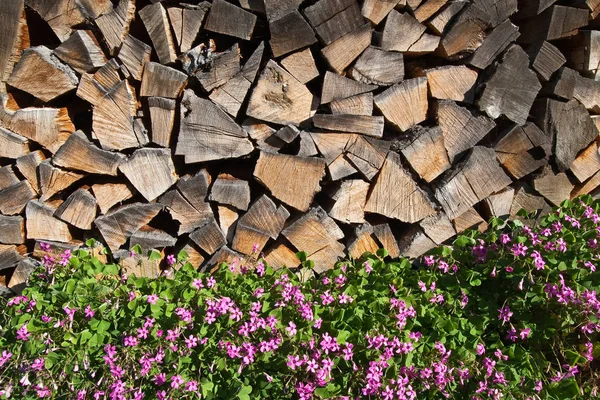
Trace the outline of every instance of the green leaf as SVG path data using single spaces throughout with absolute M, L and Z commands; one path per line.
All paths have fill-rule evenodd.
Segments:
M 157 261 L 161 260 L 161 253 L 154 249 L 153 249 L 149 252 L 148 259 L 151 261 Z
M 142 254 L 142 249 L 140 245 L 138 243 L 131 248 L 131 252 L 135 252 L 133 253 L 140 255 Z
M 252 392 L 252 386 L 245 385 L 244 384 L 239 392 L 238 391 L 237 397 L 241 400 L 249 400 L 250 398 L 249 394 Z
M 306 261 L 307 257 L 307 253 L 303 251 L 301 251 L 296 253 L 296 257 L 302 262 Z
M 389 255 L 388 251 L 384 248 L 379 248 L 376 253 L 380 258 L 384 258 L 388 256 Z
M 214 386 L 213 382 L 209 381 L 207 378 L 203 378 L 201 381 L 201 390 L 203 397 L 205 397 L 209 394 L 212 393 Z

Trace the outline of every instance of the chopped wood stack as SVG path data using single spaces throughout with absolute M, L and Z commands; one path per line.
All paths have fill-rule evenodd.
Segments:
M 0 273 L 9 286 L 19 290 L 32 266 L 22 260 L 45 240 L 61 248 L 75 248 L 91 237 L 100 238 L 131 272 L 156 274 L 159 263 L 127 258 L 131 247 L 156 248 L 164 255 L 184 249 L 202 269 L 260 251 L 273 266 L 297 266 L 296 251 L 305 251 L 321 272 L 346 254 L 355 257 L 384 245 L 392 256 L 417 256 L 468 228 L 483 229 L 489 217 L 514 215 L 523 205 L 543 211 L 565 199 L 583 193 L 600 194 L 600 52 L 599 9 L 584 2 L 481 0 L 359 0 L 153 1 L 13 0 L 0 4 L 2 22 L 0 44 Z

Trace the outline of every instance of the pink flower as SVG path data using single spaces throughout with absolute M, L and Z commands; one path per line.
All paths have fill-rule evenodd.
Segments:
M 519 335 L 522 340 L 524 340 L 529 337 L 530 333 L 531 333 L 531 329 L 529 328 L 525 328 L 520 331 Z
M 210 288 L 214 287 L 216 283 L 216 279 L 215 281 L 214 277 L 211 276 L 207 278 L 207 287 Z
M 129 347 L 133 347 L 137 346 L 138 342 L 138 340 L 136 337 L 130 336 L 126 336 L 124 339 L 124 346 Z
M 187 382 L 185 386 L 186 391 L 188 391 L 193 392 L 198 391 L 198 385 L 196 381 L 191 380 Z
M 166 381 L 166 377 L 165 373 L 161 373 L 154 376 L 154 382 L 156 386 L 160 386 L 164 384 Z
M 171 377 L 171 387 L 175 389 L 179 388 L 184 382 L 183 378 L 179 375 L 176 375 Z
M 296 328 L 296 324 L 295 323 L 290 321 L 288 325 L 288 327 L 286 327 L 286 331 L 287 331 L 289 336 L 294 336 L 297 332 Z
M 0 358 L 0 367 L 1 367 L 11 358 L 13 354 L 6 350 L 3 350 L 1 355 Z
M 534 389 L 537 393 L 540 393 L 543 387 L 543 385 L 541 381 L 536 381 L 536 383 Z
M 44 359 L 42 358 L 38 358 L 36 359 L 35 359 L 31 366 L 31 369 L 35 371 L 42 371 L 44 367 Z
M 29 333 L 26 325 L 23 325 L 22 327 L 17 330 L 17 334 L 16 336 L 18 340 L 26 341 L 29 339 L 30 335 L 30 333 Z
M 504 323 L 509 321 L 513 314 L 508 306 L 506 306 L 498 310 L 499 312 L 499 314 L 498 319 L 502 320 Z
M 365 261 L 365 263 L 364 264 L 366 273 L 369 274 L 371 273 L 373 269 L 370 264 L 369 261 Z
M 85 318 L 89 320 L 90 319 L 94 317 L 95 313 L 94 309 L 93 311 L 90 305 L 88 304 L 84 310 L 84 312 Z
M 172 254 L 171 254 L 167 256 L 167 262 L 170 267 L 176 263 L 176 257 Z
M 159 299 L 159 298 L 156 294 L 152 294 L 147 296 L 147 303 L 154 305 L 156 304 Z
M 483 344 L 479 343 L 476 347 L 476 354 L 480 356 L 484 354 L 486 350 L 485 351 L 485 346 Z
M 321 318 L 319 318 L 315 320 L 313 325 L 315 329 L 320 329 L 321 327 L 321 325 L 323 321 Z
M 204 287 L 203 283 L 201 278 L 199 279 L 194 279 L 192 283 L 192 287 L 196 289 L 197 290 L 199 290 Z

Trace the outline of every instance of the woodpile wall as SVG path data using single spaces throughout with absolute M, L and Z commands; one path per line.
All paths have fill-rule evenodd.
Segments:
M 346 254 L 356 256 L 384 245 L 392 256 L 416 256 L 470 227 L 484 228 L 488 217 L 515 214 L 521 207 L 544 212 L 552 205 L 582 193 L 593 193 L 600 185 L 598 131 L 600 108 L 600 61 L 599 0 L 217 0 L 209 1 L 107 0 L 12 0 L 0 2 L 0 284 L 15 288 L 22 284 L 33 264 L 23 257 L 40 252 L 40 242 L 52 242 L 60 248 L 75 248 L 91 237 L 103 239 L 115 256 L 137 273 L 155 273 L 158 263 L 128 257 L 132 245 L 172 253 L 184 248 L 196 263 L 206 268 L 259 250 L 273 266 L 298 266 L 294 252 L 305 250 L 321 272 Z

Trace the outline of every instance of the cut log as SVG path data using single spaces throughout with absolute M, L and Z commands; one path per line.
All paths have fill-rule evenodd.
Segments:
M 428 104 L 427 97 L 427 79 L 423 77 L 410 79 L 393 86 L 374 97 L 375 104 L 381 111 L 386 119 L 401 130 L 404 131 L 419 123 L 424 121 L 427 117 Z
M 330 130 L 356 133 L 360 133 L 368 136 L 380 138 L 383 136 L 384 124 L 384 118 L 380 116 L 367 116 L 344 114 L 331 115 L 325 114 L 316 114 L 313 118 L 313 122 L 316 127 Z
M 419 40 L 412 45 L 405 54 L 408 56 L 417 56 L 435 52 L 438 49 L 440 41 L 440 37 L 424 33 Z
M 570 49 L 569 47 L 570 52 L 566 55 L 568 59 L 569 66 L 581 72 L 584 76 L 596 79 L 598 75 L 598 68 L 600 64 L 600 31 L 594 30 L 585 30 L 572 39 Z
M 513 181 L 506 175 L 495 159 L 495 154 L 493 149 L 475 146 L 466 158 L 464 162 L 455 167 L 453 171 L 445 177 L 436 189 L 435 196 L 450 219 L 458 217 L 478 202 L 491 194 L 501 190 Z
M 290 214 L 286 208 L 282 206 L 277 207 L 273 201 L 267 196 L 263 195 L 256 201 L 251 206 L 247 213 L 242 216 L 237 222 L 235 230 L 235 235 L 232 242 L 232 249 L 248 255 L 255 253 L 254 247 L 260 253 L 269 239 L 276 239 L 279 235 L 284 225 Z
M 444 137 L 440 127 L 424 128 L 416 126 L 412 132 L 413 135 L 406 145 L 402 145 L 401 150 L 402 155 L 407 159 L 410 165 L 419 175 L 423 179 L 429 183 L 451 167 L 444 143 Z
M 573 97 L 583 104 L 586 108 L 594 113 L 600 113 L 600 81 L 596 81 L 588 78 L 583 77 L 578 74 L 576 76 L 575 85 L 573 89 Z
M 333 160 L 327 167 L 331 181 L 337 181 L 346 177 L 348 177 L 358 172 L 358 171 L 352 164 L 344 155 L 341 154 Z
M 23 217 L 19 216 L 8 216 L 0 215 L 0 244 L 20 244 L 24 243 L 25 238 L 24 227 L 24 221 Z
M 39 165 L 46 158 L 41 150 L 38 150 L 21 157 L 16 160 L 16 166 L 19 171 L 26 179 L 30 184 L 33 189 L 37 192 L 39 191 L 39 181 L 37 173 L 37 169 Z M 2 180 L 0 177 L 0 190 L 2 187 Z M 18 181 L 13 182 L 17 183 Z M 0 167 L 0 171 L 2 170 Z
M 453 221 L 454 227 L 458 235 L 459 234 L 469 229 L 476 230 L 483 232 L 487 229 L 488 225 L 478 212 L 474 208 L 470 208 L 469 210 L 457 217 Z
M 239 216 L 238 212 L 234 209 L 228 206 L 217 205 L 217 209 L 218 215 L 219 225 L 221 229 L 225 235 L 228 243 L 232 243 Z
M 335 202 L 328 214 L 337 221 L 348 224 L 351 223 L 364 223 L 365 206 L 370 184 L 362 180 L 358 179 L 356 180 L 347 180 L 343 182 L 331 196 Z
M 185 262 L 189 262 L 196 270 L 204 263 L 205 259 L 200 252 L 196 247 L 196 246 L 191 243 L 187 243 L 184 247 L 181 248 L 181 251 L 184 251 L 188 256 Z
M 285 125 L 289 124 L 298 125 L 310 117 L 313 96 L 308 89 L 291 75 L 272 60 L 269 60 L 268 64 L 261 74 L 250 98 L 246 114 L 257 119 L 269 122 Z
M 335 72 L 342 73 L 371 43 L 371 25 L 367 23 L 332 42 L 321 50 L 323 56 Z
M 257 17 L 253 14 L 224 0 L 214 0 L 208 16 L 205 28 L 206 30 L 236 37 L 245 40 L 250 40 L 253 32 Z
M 520 35 L 519 28 L 511 23 L 510 20 L 506 20 L 495 28 L 492 31 L 485 39 L 481 45 L 467 61 L 469 65 L 483 70 L 490 66 L 505 49 L 518 39 Z
M 91 31 L 83 30 L 76 30 L 71 36 L 52 52 L 60 59 L 76 71 L 82 73 L 91 72 L 103 66 L 108 61 L 94 36 Z
M 335 0 L 331 1 L 321 0 L 303 10 L 304 14 L 317 34 L 319 38 L 324 45 L 328 45 L 343 36 L 360 27 L 364 22 L 357 0 Z
M 371 116 L 373 113 L 373 93 L 365 93 L 339 100 L 335 100 L 330 103 L 332 114 L 337 115 L 341 114 L 358 115 Z
M 0 93 L 6 93 L 5 83 L 11 74 L 15 63 L 18 61 L 22 51 L 30 45 L 29 40 L 29 33 L 26 18 L 23 0 L 15 0 L 2 5 L 0 11 L 0 17 L 2 20 L 0 35 Z
M 600 170 L 600 148 L 598 142 L 592 142 L 586 149 L 581 152 L 573 162 L 570 167 L 571 172 L 573 173 L 579 182 L 583 183 L 593 175 Z
M 19 253 L 16 246 L 12 245 L 0 245 L 0 271 L 6 270 L 6 269 L 14 267 L 17 263 L 23 259 L 23 258 Z
M 566 63 L 566 59 L 559 49 L 545 41 L 531 46 L 527 51 L 531 61 L 531 67 L 536 71 L 543 82 L 549 81 L 552 75 Z
M 334 101 L 346 99 L 358 95 L 373 91 L 379 86 L 360 83 L 328 71 L 325 74 L 321 98 L 321 104 L 326 104 Z
M 518 0 L 474 0 L 474 3 L 487 12 L 491 16 L 490 23 L 491 27 L 496 27 L 504 21 L 516 14 L 519 8 Z
M 536 158 L 531 150 L 540 145 L 534 138 L 544 134 L 533 123 L 528 123 L 522 127 L 514 127 L 508 131 L 508 133 L 499 140 L 495 147 L 497 157 L 502 165 L 515 179 L 519 179 L 533 172 L 549 162 L 546 158 L 538 156 Z
M 250 201 L 250 187 L 247 181 L 241 180 L 227 174 L 220 174 L 213 184 L 210 191 L 209 200 L 222 204 L 229 205 L 239 210 L 247 211 Z
M 142 254 L 146 254 L 150 250 L 154 249 L 158 250 L 174 246 L 176 242 L 176 238 L 161 230 L 147 226 L 143 226 L 131 235 L 129 242 L 129 249 L 133 248 L 135 245 L 139 245 L 142 250 Z
M 373 236 L 373 228 L 370 224 L 366 223 L 355 228 L 354 232 L 354 236 L 347 244 L 348 255 L 354 259 L 358 259 L 365 253 L 375 254 L 379 248 Z
M 436 245 L 440 245 L 452 237 L 456 235 L 456 231 L 452 223 L 446 214 L 442 211 L 441 211 L 433 215 L 424 218 L 419 224 L 425 235 L 433 241 Z
M 566 100 L 570 100 L 573 99 L 575 88 L 577 85 L 579 74 L 578 72 L 570 68 L 562 67 L 554 76 L 551 82 L 543 88 L 543 94 L 556 96 Z
M 295 78 L 301 83 L 305 84 L 310 81 L 319 76 L 319 72 L 316 66 L 311 50 L 308 47 L 307 49 L 294 53 L 281 60 L 282 66 Z
M 15 184 L 19 183 L 19 178 L 15 174 L 11 165 L 7 165 L 9 166 L 0 167 L 0 190 L 4 189 Z
M 559 171 L 564 171 L 568 169 L 575 159 L 579 151 L 585 148 L 593 140 L 598 136 L 598 132 L 591 119 L 585 107 L 576 100 L 572 100 L 567 103 L 555 100 L 547 99 L 543 99 L 537 103 L 534 114 L 537 116 L 537 125 L 545 132 L 553 138 L 554 146 L 554 153 L 555 161 Z
M 440 44 L 441 54 L 450 59 L 459 59 L 471 54 L 481 46 L 485 37 L 485 32 L 490 24 L 490 17 L 488 13 L 473 3 L 463 9 L 449 29 L 444 35 Z
M 54 216 L 67 223 L 80 229 L 87 230 L 92 230 L 92 224 L 96 216 L 97 210 L 97 202 L 93 195 L 86 189 L 78 189 L 67 198 L 55 212 Z
M 276 130 L 267 125 L 252 118 L 247 118 L 242 125 L 243 129 L 247 132 L 250 137 L 256 144 L 256 148 L 262 151 L 276 153 L 284 147 L 286 143 L 276 135 Z
M 573 191 L 571 192 L 570 197 L 572 199 L 579 196 L 583 194 L 587 194 L 591 193 L 597 189 L 600 185 L 600 171 L 599 171 L 583 184 L 577 185 Z
M 151 52 L 152 48 L 141 41 L 130 35 L 127 35 L 120 50 L 119 49 L 118 57 L 134 80 L 140 81 L 142 78 L 142 74 L 144 69 L 144 65 L 148 62 L 150 62 Z
M 570 194 L 574 187 L 567 176 L 564 172 L 557 173 L 555 174 L 550 167 L 547 167 L 541 176 L 534 179 L 533 184 L 534 189 L 548 200 L 552 205 L 559 206 L 562 201 L 569 198 Z
M 0 157 L 7 158 L 15 159 L 24 156 L 30 152 L 30 148 L 28 139 L 3 128 L 0 127 Z
M 438 104 L 437 115 L 437 119 L 444 137 L 444 144 L 451 162 L 454 163 L 455 158 L 465 151 L 471 148 L 487 135 L 496 126 L 493 120 L 483 115 L 477 115 L 477 113 L 450 101 L 442 101 Z
M 25 49 L 19 61 L 15 66 L 6 83 L 11 86 L 24 91 L 36 97 L 45 102 L 51 101 L 57 97 L 75 89 L 79 81 L 74 71 L 67 65 L 62 63 L 57 57 L 53 55 L 51 50 L 43 46 L 37 46 Z
M 366 180 L 371 181 L 381 168 L 386 158 L 386 155 L 389 148 L 389 143 L 381 141 L 375 142 L 379 139 L 367 139 L 358 135 L 356 135 L 348 141 L 346 157 L 352 164 L 363 176 Z M 387 148 L 380 148 L 379 144 L 386 144 Z
M 135 0 L 120 0 L 118 5 L 110 12 L 102 15 L 94 21 L 100 30 L 109 49 L 110 55 L 115 55 L 128 34 L 130 25 L 135 16 Z
M 240 60 L 241 58 L 239 46 L 236 42 L 230 49 L 220 53 L 212 53 L 211 58 L 210 66 L 198 70 L 193 74 L 207 93 L 224 84 L 240 72 Z
M 558 0 L 533 0 L 529 1 L 519 1 L 519 11 L 516 17 L 519 19 L 529 18 L 540 14 L 549 7 L 553 5 Z
M 181 177 L 177 184 L 177 187 L 189 203 L 201 212 L 211 209 L 206 201 L 206 197 L 208 193 L 208 188 L 211 182 L 211 178 L 207 171 L 203 169 L 195 175 L 188 175 Z
M 236 272 L 239 272 L 240 263 L 243 259 L 243 255 L 230 249 L 226 246 L 224 246 L 219 249 L 219 251 L 215 254 L 204 264 L 200 270 L 200 272 L 209 272 L 214 273 L 222 263 L 230 265 L 236 268 Z
M 445 32 L 447 27 L 454 18 L 465 6 L 469 4 L 469 0 L 453 0 L 441 11 L 430 20 L 427 24 L 432 31 L 437 35 L 441 35 Z
M 436 246 L 436 244 L 428 237 L 423 232 L 418 226 L 413 226 L 403 233 L 398 244 L 402 256 L 412 259 L 418 258 Z
M 535 73 L 528 68 L 529 59 L 526 53 L 518 46 L 514 45 L 507 50 L 491 77 L 485 84 L 484 90 L 478 102 L 479 109 L 492 118 L 497 118 L 502 114 L 519 125 L 525 124 L 534 101 L 541 88 L 539 81 Z
M 174 99 L 178 98 L 180 95 L 187 82 L 187 75 L 172 68 L 153 62 L 149 62 L 145 64 L 140 93 L 140 96 L 164 97 Z
M 352 77 L 356 80 L 367 84 L 386 85 L 391 85 L 401 82 L 404 78 L 404 61 L 402 53 L 391 51 L 385 51 L 373 46 L 369 46 L 358 59 L 351 70 Z
M 196 96 L 192 90 L 185 90 L 181 106 L 181 125 L 175 152 L 176 155 L 185 155 L 185 163 L 194 163 L 229 158 L 237 158 L 250 153 L 255 149 L 247 137 L 247 133 L 223 111 L 208 100 Z
M 300 135 L 300 131 L 296 127 L 292 125 L 288 125 L 288 126 L 282 128 L 278 130 L 275 134 L 277 137 L 286 143 L 291 143 Z
M 280 244 L 270 249 L 265 255 L 264 259 L 267 265 L 276 270 L 282 268 L 287 267 L 288 269 L 292 269 L 296 268 L 300 265 L 300 261 L 296 255 L 297 254 L 284 244 Z
M 405 52 L 422 37 L 427 28 L 418 21 L 418 20 L 408 13 L 402 13 L 392 10 L 388 16 L 384 27 L 381 45 L 382 49 L 388 51 L 392 51 Z
M 326 162 L 322 159 L 269 153 L 265 152 L 261 152 L 254 171 L 254 177 L 269 190 L 270 190 L 274 197 L 300 211 L 307 211 L 313 200 L 314 195 L 321 190 L 319 183 L 325 174 Z
M 367 19 L 374 25 L 378 25 L 392 10 L 398 3 L 405 4 L 405 0 L 364 0 L 362 8 L 362 15 Z
M 213 214 L 208 203 L 203 202 L 199 203 L 202 207 L 198 209 L 191 204 L 178 190 L 170 190 L 160 197 L 159 203 L 166 206 L 172 218 L 180 223 L 178 231 L 178 235 L 188 233 L 205 224 L 208 220 L 208 219 L 213 217 Z
M 264 51 L 264 42 L 261 42 L 238 74 L 223 85 L 216 89 L 210 94 L 209 98 L 232 116 L 236 117 L 258 72 Z
M 211 255 L 215 254 L 218 249 L 227 244 L 226 238 L 221 229 L 213 217 L 209 219 L 206 223 L 191 233 L 189 237 L 195 243 L 204 251 L 208 254 Z
M 382 215 L 405 222 L 414 223 L 434 213 L 435 211 L 433 204 L 427 197 L 410 176 L 402 167 L 399 155 L 393 152 L 389 152 L 385 161 L 370 193 L 365 207 L 365 211 Z
M 122 202 L 131 198 L 133 194 L 130 188 L 126 184 L 116 183 L 108 183 L 104 184 L 95 184 L 91 186 L 98 205 L 102 214 L 107 214 L 112 207 L 118 203 Z
M 509 216 L 513 201 L 515 192 L 514 188 L 508 187 L 496 193 L 492 194 L 484 200 L 483 204 L 485 211 L 489 217 L 500 217 L 505 218 Z
M 119 165 L 119 171 L 123 173 L 132 184 L 142 195 L 149 202 L 155 199 L 166 191 L 176 182 L 178 178 L 176 174 L 170 151 L 166 149 L 151 149 L 146 148 L 137 150 L 126 160 Z
M 277 19 L 269 22 L 270 39 L 269 43 L 274 57 L 279 57 L 294 51 L 312 45 L 318 41 L 311 27 L 302 16 L 299 11 L 295 10 Z
M 46 21 L 56 36 L 61 42 L 65 40 L 70 36 L 73 26 L 80 24 L 85 21 L 86 16 L 77 2 L 68 0 L 47 1 L 41 0 L 26 0 L 25 4 L 36 12 L 42 19 Z
M 53 164 L 60 167 L 97 174 L 103 174 L 116 176 L 118 172 L 118 166 L 125 157 L 121 154 L 102 150 L 97 147 L 88 140 L 84 133 L 80 131 L 75 131 L 56 153 L 52 159 Z
M 21 181 L 12 185 L 11 185 L 0 190 L 0 212 L 5 215 L 15 215 L 21 213 L 29 201 L 37 197 L 37 193 L 33 189 L 27 181 Z
M 311 210 L 282 231 L 282 235 L 297 249 L 303 249 L 307 254 L 307 258 L 315 262 L 314 272 L 320 273 L 332 268 L 339 258 L 344 257 L 344 247 L 332 234 L 326 225 L 324 217 L 327 215 L 324 210 L 316 207 Z
M 478 76 L 477 72 L 470 69 L 464 66 L 448 66 L 431 69 L 424 71 L 426 75 L 429 88 L 429 92 L 433 98 L 445 100 L 454 100 L 460 102 L 473 103 L 475 94 L 475 86 Z
M 580 28 L 588 24 L 589 10 L 575 8 L 573 7 L 555 5 L 548 8 L 540 14 L 530 19 L 520 27 L 521 33 L 520 41 L 523 43 L 535 43 L 541 40 L 546 40 L 550 41 L 569 37 L 577 34 Z
M 377 240 L 382 247 L 388 251 L 389 256 L 393 259 L 400 257 L 400 250 L 396 239 L 388 223 L 381 223 L 379 224 L 373 225 L 373 232 Z
M 30 258 L 19 261 L 11 277 L 8 287 L 17 294 L 20 295 L 27 286 L 28 281 L 30 276 L 35 270 L 37 268 L 37 264 L 32 260 Z
M 116 210 L 97 218 L 94 223 L 99 230 L 106 243 L 111 250 L 115 251 L 126 242 L 131 235 L 152 220 L 162 209 L 162 205 L 158 204 L 150 204 L 134 203 L 129 205 L 123 206 Z
M 180 53 L 188 52 L 192 47 L 194 42 L 200 31 L 200 29 L 206 15 L 210 8 L 210 2 L 204 1 L 197 5 L 182 4 L 183 8 L 172 7 L 167 10 L 171 24 Z
M 62 170 L 51 165 L 50 160 L 42 161 L 38 168 L 38 173 L 41 192 L 41 201 L 46 201 L 56 194 L 66 189 L 84 177 L 85 175 L 70 171 Z
M 423 3 L 415 10 L 414 15 L 418 22 L 423 23 L 429 19 L 450 1 L 448 0 L 428 0 Z M 515 5 L 517 1 L 515 0 Z
M 148 100 L 151 122 L 152 142 L 164 147 L 169 147 L 171 140 L 171 134 L 175 122 L 176 102 L 174 99 L 169 99 L 161 97 L 149 97 Z
M 263 4 L 261 13 L 266 14 L 268 21 L 276 20 L 298 9 L 301 3 L 301 0 L 264 0 L 261 2 L 265 4 Z M 258 11 L 260 10 L 252 9 L 254 11 Z M 240 2 L 245 9 L 244 5 Z
M 177 56 L 174 42 L 166 10 L 160 2 L 149 5 L 138 11 L 140 17 L 152 41 L 160 63 L 167 64 L 175 62 Z
M 42 202 L 36 200 L 32 200 L 27 203 L 26 210 L 26 236 L 28 240 L 35 239 L 46 240 L 50 240 L 62 242 L 70 242 L 73 238 L 70 232 L 67 224 L 54 217 L 55 209 Z
M 309 157 L 317 155 L 318 151 L 310 133 L 306 132 L 301 132 L 299 136 L 300 136 L 300 142 L 299 149 L 297 155 L 300 156 Z
M 349 143 L 353 140 L 356 135 L 352 134 L 331 133 L 317 132 L 311 132 L 310 135 L 319 152 L 324 158 L 327 164 L 332 162 L 347 149 Z

